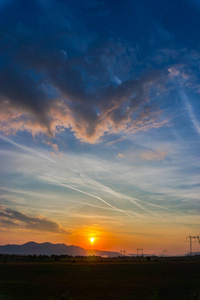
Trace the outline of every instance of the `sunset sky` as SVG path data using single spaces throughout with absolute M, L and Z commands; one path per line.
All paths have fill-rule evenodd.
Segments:
M 196 236 L 200 234 L 200 71 L 200 0 L 127 0 L 123 1 L 109 0 L 75 0 L 71 1 L 57 0 L 0 0 L 0 210 L 0 244 L 21 244 L 29 241 L 74 244 L 85 248 L 114 251 L 125 250 L 129 253 L 136 253 L 136 248 L 143 248 L 146 254 L 162 254 L 164 249 L 170 254 L 186 254 L 189 250 L 189 242 L 185 241 L 188 235 Z M 193 243 L 193 251 L 200 251 L 200 245 L 197 241 Z M 89 241 L 91 237 L 95 238 L 94 242 Z

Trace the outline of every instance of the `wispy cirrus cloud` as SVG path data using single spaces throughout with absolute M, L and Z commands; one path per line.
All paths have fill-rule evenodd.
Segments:
M 167 157 L 168 151 L 164 151 L 160 149 L 153 151 L 148 151 L 141 153 L 141 158 L 144 160 L 161 160 L 165 159 L 166 155 Z

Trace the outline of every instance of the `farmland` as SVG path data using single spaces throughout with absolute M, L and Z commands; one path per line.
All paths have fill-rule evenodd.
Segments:
M 35 299 L 40 300 L 61 300 L 63 295 L 63 299 L 70 300 L 137 300 L 141 299 L 154 300 L 183 300 L 200 299 L 200 261 L 199 256 L 195 257 L 181 258 L 122 258 L 104 259 L 96 257 L 81 258 L 35 257 L 24 257 L 2 256 L 0 264 L 0 300 L 7 300 Z

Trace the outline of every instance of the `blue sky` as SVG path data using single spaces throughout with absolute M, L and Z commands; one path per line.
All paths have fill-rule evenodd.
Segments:
M 2 244 L 27 242 L 28 240 L 72 243 L 86 248 L 93 247 L 109 250 L 125 249 L 130 253 L 134 253 L 136 248 L 143 248 L 148 253 L 161 253 L 166 248 L 170 254 L 185 254 L 190 248 L 184 239 L 189 235 L 199 235 L 199 220 L 200 162 L 199 158 L 200 138 L 199 100 L 200 88 L 200 45 L 199 41 L 200 19 L 200 1 L 143 1 L 96 1 L 15 0 L 0 1 L 0 144 L 1 176 L 0 187 Z M 93 246 L 88 243 L 91 236 L 97 238 Z M 194 243 L 194 249 L 199 252 L 199 245 Z

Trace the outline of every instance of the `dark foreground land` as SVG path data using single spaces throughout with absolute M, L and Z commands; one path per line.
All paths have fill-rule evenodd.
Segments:
M 139 300 L 185 300 L 200 299 L 200 257 L 182 258 L 127 258 L 105 259 L 93 257 L 87 258 L 71 258 L 23 257 L 5 256 L 0 258 L 0 300 L 20 300 L 24 299 L 49 300 L 97 300 Z

